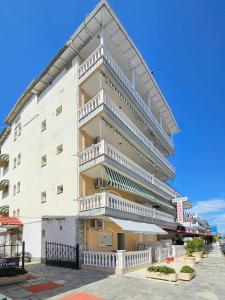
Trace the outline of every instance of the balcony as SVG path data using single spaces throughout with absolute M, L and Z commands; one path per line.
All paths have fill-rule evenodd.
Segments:
M 149 188 L 149 187 L 157 192 L 164 192 L 170 198 L 175 198 L 176 194 L 175 190 L 165 183 L 158 179 L 153 175 L 121 153 L 114 147 L 109 144 L 104 140 L 86 149 L 79 154 L 79 158 L 80 172 L 83 172 L 100 164 L 108 165 L 114 168 L 118 169 L 126 175 L 128 175 L 132 178 L 134 178 Z
M 9 160 L 9 155 L 7 154 L 0 154 L 0 167 L 4 167 L 8 166 Z
M 148 139 L 134 124 L 126 115 L 110 98 L 104 90 L 101 90 L 97 95 L 82 107 L 80 108 L 79 113 L 79 127 L 81 127 L 88 122 L 98 114 L 102 111 L 109 112 L 111 116 L 113 116 L 115 120 L 115 124 L 117 125 L 121 122 L 123 126 L 119 126 L 120 130 L 123 128 L 128 132 L 128 139 L 132 136 L 132 143 L 138 143 L 139 149 L 141 151 L 145 150 L 155 162 L 161 164 L 161 168 L 168 174 L 168 177 L 173 177 L 175 173 L 175 168 L 163 155 L 154 145 L 153 142 Z
M 80 65 L 79 70 L 79 82 L 80 84 L 90 75 L 102 64 L 106 64 L 107 68 L 111 70 L 111 73 L 115 75 L 119 80 L 119 81 L 128 94 L 133 99 L 135 104 L 145 117 L 146 119 L 166 144 L 173 150 L 173 142 L 167 133 L 160 124 L 149 108 L 145 102 L 138 93 L 131 82 L 124 73 L 116 62 L 109 53 L 107 49 L 102 44 Z
M 132 219 L 137 221 L 148 222 L 150 223 L 154 221 L 157 225 L 157 221 L 171 222 L 175 224 L 175 217 L 147 206 L 141 205 L 132 201 L 128 200 L 107 192 L 103 192 L 92 195 L 84 197 L 79 198 L 79 215 L 82 217 L 91 217 L 104 216 L 102 215 L 108 216 L 122 218 Z

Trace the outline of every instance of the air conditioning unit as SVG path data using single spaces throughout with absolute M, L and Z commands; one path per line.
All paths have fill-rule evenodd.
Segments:
M 95 188 L 102 189 L 106 189 L 108 185 L 107 181 L 102 179 L 103 178 L 97 178 L 95 184 Z
M 95 229 L 97 229 L 102 228 L 102 224 L 103 226 L 102 221 L 103 220 L 94 219 L 92 220 L 91 221 L 91 227 Z

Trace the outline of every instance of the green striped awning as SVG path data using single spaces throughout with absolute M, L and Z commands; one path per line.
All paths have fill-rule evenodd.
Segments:
M 3 190 L 8 188 L 9 184 L 9 180 L 3 180 L 1 181 L 0 182 L 0 190 Z
M 166 207 L 171 209 L 175 209 L 173 206 L 168 203 L 165 202 L 155 195 L 150 192 L 149 190 L 137 183 L 124 176 L 113 170 L 107 167 L 105 167 L 106 171 L 109 181 L 109 185 L 116 188 L 138 195 L 144 198 L 146 198 L 158 204 L 159 205 L 166 206 Z
M 9 213 L 9 206 L 7 205 L 3 205 L 5 206 L 1 206 L 0 209 L 0 215 L 8 215 Z

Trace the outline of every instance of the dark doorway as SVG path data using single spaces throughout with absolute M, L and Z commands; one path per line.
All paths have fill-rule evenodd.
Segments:
M 125 250 L 125 234 L 123 233 L 119 233 L 117 234 L 118 246 L 118 250 Z

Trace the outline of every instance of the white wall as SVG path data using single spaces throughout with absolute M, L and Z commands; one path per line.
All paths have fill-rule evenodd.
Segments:
M 23 230 L 23 239 L 25 242 L 25 251 L 27 251 L 31 253 L 33 258 L 34 257 L 38 258 L 40 257 L 41 249 L 41 221 L 37 222 L 34 222 L 29 224 L 25 224 Z
M 61 219 L 55 220 L 43 220 L 42 223 L 42 232 L 44 229 L 45 237 L 42 237 L 42 246 L 41 257 L 45 259 L 45 242 L 51 242 L 62 243 L 68 245 L 75 246 L 75 217 L 73 216 L 68 216 L 63 220 L 59 220 Z

